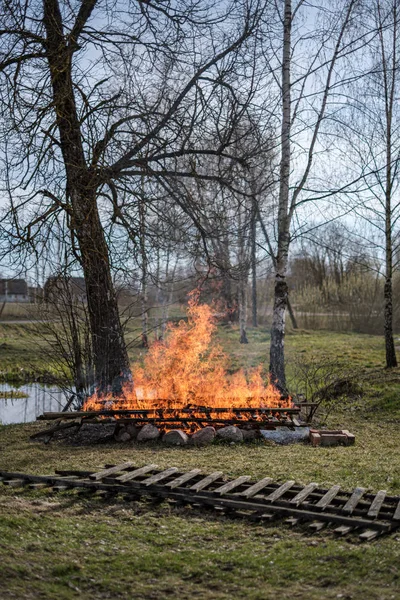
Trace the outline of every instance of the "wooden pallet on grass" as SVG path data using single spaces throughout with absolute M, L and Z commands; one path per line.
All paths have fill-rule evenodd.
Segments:
M 315 532 L 327 527 L 340 535 L 356 533 L 361 541 L 369 541 L 398 529 L 400 525 L 400 497 L 388 495 L 383 489 L 373 494 L 359 486 L 349 493 L 335 485 L 328 489 L 321 488 L 315 481 L 303 486 L 292 480 L 281 483 L 275 482 L 268 476 L 254 482 L 246 475 L 235 478 L 226 478 L 220 471 L 205 476 L 197 469 L 182 471 L 173 466 L 160 471 L 155 464 L 136 466 L 128 461 L 117 465 L 106 465 L 100 470 L 57 470 L 54 475 L 38 475 L 0 471 L 0 480 L 6 485 L 17 487 L 26 485 L 38 487 L 47 487 L 55 491 L 74 489 L 86 490 L 115 496 L 121 494 L 130 499 L 145 497 L 176 502 L 182 505 L 188 505 L 208 507 L 233 517 L 238 516 L 256 520 L 284 519 L 291 525 L 306 525 Z

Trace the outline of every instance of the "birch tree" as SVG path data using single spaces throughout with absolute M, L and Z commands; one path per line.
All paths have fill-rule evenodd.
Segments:
M 288 296 L 287 276 L 292 224 L 294 217 L 304 203 L 313 199 L 306 186 L 313 172 L 317 155 L 321 154 L 323 147 L 321 137 L 323 126 L 332 111 L 329 102 L 335 92 L 336 96 L 345 76 L 340 70 L 345 59 L 366 43 L 365 36 L 349 35 L 356 17 L 357 0 L 345 0 L 332 6 L 328 3 L 323 3 L 318 7 L 312 7 L 302 0 L 296 3 L 291 0 L 284 0 L 281 18 L 282 43 L 281 45 L 280 76 L 272 66 L 276 63 L 271 59 L 270 68 L 279 85 L 281 118 L 280 139 L 279 190 L 277 201 L 276 230 L 276 246 L 274 250 L 275 284 L 270 350 L 270 373 L 273 381 L 282 392 L 286 392 L 286 384 L 284 354 L 285 318 Z
M 399 252 L 400 234 L 399 222 L 400 216 L 399 173 L 400 139 L 400 117 L 399 104 L 400 82 L 400 9 L 398 0 L 372 0 L 365 5 L 365 16 L 377 33 L 366 54 L 367 72 L 362 84 L 352 90 L 345 127 L 351 128 L 346 149 L 353 160 L 358 162 L 366 173 L 365 179 L 366 187 L 355 203 L 355 211 L 368 225 L 371 233 L 369 243 L 383 257 L 384 295 L 384 329 L 386 368 L 397 367 L 397 360 L 393 336 L 393 275 L 399 264 L 397 257 Z

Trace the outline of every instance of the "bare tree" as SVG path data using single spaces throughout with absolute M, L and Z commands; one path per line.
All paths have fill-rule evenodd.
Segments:
M 139 228 L 140 250 L 141 288 L 140 292 L 141 300 L 142 337 L 142 344 L 146 349 L 148 346 L 148 292 L 147 288 L 148 282 L 148 263 L 146 247 L 146 207 L 143 188 L 144 184 L 142 177 L 142 196 L 139 200 Z
M 134 0 L 118 1 L 96 0 L 62 3 L 58 0 L 35 0 L 31 2 L 2 1 L 2 27 L 0 31 L 2 128 L 5 186 L 9 199 L 9 211 L 2 221 L 5 234 L 33 248 L 51 227 L 52 220 L 63 213 L 73 248 L 85 276 L 96 378 L 100 388 L 130 378 L 130 370 L 111 273 L 111 264 L 104 219 L 111 213 L 115 221 L 124 222 L 121 203 L 128 188 L 131 192 L 140 187 L 141 176 L 150 177 L 168 186 L 168 181 L 195 177 L 214 178 L 213 174 L 199 172 L 195 159 L 200 155 L 229 156 L 229 136 L 212 148 L 204 146 L 204 133 L 216 119 L 219 92 L 226 74 L 235 70 L 235 58 L 253 34 L 262 11 L 262 3 L 256 0 L 220 6 L 187 0 L 174 4 Z M 224 93 L 234 95 L 234 88 L 227 86 Z
M 70 276 L 67 267 L 48 279 L 44 287 L 44 298 L 39 307 L 40 325 L 37 329 L 38 335 L 43 337 L 47 341 L 45 352 L 51 363 L 55 365 L 59 375 L 61 386 L 72 380 L 75 389 L 75 393 L 82 403 L 85 395 L 90 393 L 95 382 L 92 347 L 85 289 L 76 283 L 76 279 Z
M 284 353 L 285 317 L 288 296 L 287 275 L 292 223 L 295 213 L 307 201 L 313 197 L 305 197 L 306 185 L 311 175 L 316 156 L 321 153 L 321 130 L 328 113 L 328 101 L 334 91 L 339 89 L 344 76 L 340 71 L 341 61 L 366 43 L 364 37 L 352 39 L 349 34 L 355 15 L 357 0 L 343 0 L 332 8 L 325 3 L 318 7 L 310 7 L 301 0 L 295 4 L 290 0 L 284 0 L 283 4 L 280 73 L 279 80 L 274 67 L 270 67 L 277 79 L 280 91 L 281 120 L 279 182 L 279 192 L 277 200 L 275 266 L 275 288 L 270 350 L 270 372 L 273 380 L 281 391 L 286 392 Z M 329 14 L 328 22 L 317 24 L 324 14 Z M 303 28 L 304 19 L 309 20 L 313 25 Z M 301 55 L 299 64 L 296 57 Z M 271 59 L 271 65 L 276 63 Z
M 218 182 L 198 183 L 194 193 L 197 200 L 199 222 L 207 237 L 206 256 L 208 261 L 221 281 L 221 294 L 226 304 L 227 310 L 233 320 L 235 297 L 237 304 L 237 311 L 240 334 L 240 343 L 248 343 L 247 333 L 249 276 L 252 271 L 252 302 L 254 307 L 254 293 L 256 293 L 256 263 L 258 207 L 268 201 L 268 190 L 274 185 L 273 166 L 275 154 L 272 148 L 272 134 L 269 126 L 262 125 L 249 106 L 246 112 L 237 124 L 232 134 L 232 152 L 239 159 L 235 162 L 220 161 L 221 178 L 227 184 L 223 185 Z
M 256 199 L 253 199 L 253 207 L 251 225 L 251 289 L 252 311 L 252 326 L 257 329 L 258 326 L 258 316 L 257 293 L 257 212 Z
M 349 101 L 349 109 L 345 126 L 350 129 L 347 138 L 349 143 L 346 148 L 349 153 L 364 168 L 366 186 L 355 202 L 355 212 L 368 223 L 370 231 L 369 242 L 384 258 L 384 329 L 386 360 L 386 368 L 397 367 L 397 361 L 393 336 L 393 274 L 399 263 L 396 257 L 399 249 L 400 233 L 398 222 L 400 217 L 399 176 L 400 137 L 398 100 L 400 89 L 400 14 L 398 0 L 372 0 L 365 5 L 365 17 L 377 32 L 377 36 L 369 46 L 366 56 L 367 72 L 362 85 L 352 91 Z

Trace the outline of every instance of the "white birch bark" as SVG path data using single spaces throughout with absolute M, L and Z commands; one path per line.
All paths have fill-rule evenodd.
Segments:
M 281 135 L 280 180 L 278 206 L 277 229 L 278 236 L 277 251 L 274 262 L 275 272 L 275 286 L 270 349 L 270 371 L 271 379 L 282 393 L 286 393 L 285 361 L 284 356 L 285 317 L 288 300 L 287 272 L 290 243 L 290 229 L 293 216 L 298 205 L 299 197 L 309 177 L 313 162 L 315 150 L 321 125 L 325 116 L 328 99 L 337 62 L 340 55 L 344 35 L 357 0 L 350 0 L 345 11 L 332 53 L 332 57 L 327 63 L 327 74 L 321 97 L 321 103 L 312 132 L 311 139 L 307 153 L 307 160 L 305 168 L 299 182 L 295 187 L 290 198 L 291 144 L 291 137 L 293 122 L 297 112 L 299 103 L 305 91 L 303 87 L 294 110 L 291 109 L 291 76 L 292 24 L 293 18 L 303 0 L 300 0 L 293 11 L 291 0 L 284 0 L 283 35 L 283 42 L 281 76 L 281 92 L 282 110 Z
M 292 9 L 291 0 L 285 0 L 284 7 L 283 39 L 282 74 L 282 110 L 281 143 L 280 178 L 278 215 L 278 247 L 275 265 L 275 286 L 270 348 L 270 374 L 272 380 L 281 392 L 286 392 L 286 385 L 284 357 L 285 315 L 287 299 L 287 285 L 286 280 L 289 246 L 289 229 L 290 225 L 288 213 L 289 201 L 290 166 L 291 152 L 291 84 L 290 80 L 291 60 L 291 43 Z

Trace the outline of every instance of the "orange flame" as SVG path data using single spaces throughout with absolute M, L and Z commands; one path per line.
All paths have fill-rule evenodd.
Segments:
M 199 293 L 195 291 L 190 294 L 187 312 L 187 321 L 182 320 L 177 324 L 168 324 L 165 341 L 155 342 L 150 348 L 144 360 L 144 367 L 135 362 L 132 370 L 135 387 L 126 386 L 121 397 L 114 398 L 111 393 L 105 396 L 96 393 L 85 402 L 84 410 L 100 410 L 104 409 L 129 410 L 164 408 L 181 409 L 189 405 L 226 408 L 290 408 L 292 399 L 283 399 L 279 391 L 269 382 L 264 381 L 261 374 L 261 366 L 250 370 L 246 373 L 243 369 L 230 376 L 227 372 L 228 357 L 214 339 L 217 327 L 211 306 L 199 303 Z

